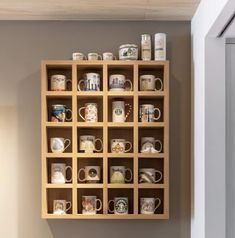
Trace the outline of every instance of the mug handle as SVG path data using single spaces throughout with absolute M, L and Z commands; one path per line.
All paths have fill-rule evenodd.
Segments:
M 102 60 L 102 56 L 100 55 L 98 55 L 98 60 Z
M 72 173 L 72 167 L 70 166 L 66 166 L 65 169 L 65 173 L 67 173 L 67 170 L 70 169 L 71 171 L 71 175 Z M 72 174 L 70 179 L 65 178 L 67 179 L 65 179 L 66 181 L 67 182 L 71 182 L 72 180 Z
M 108 210 L 110 213 L 114 213 L 114 209 L 112 210 L 110 209 L 110 205 L 113 201 L 114 204 L 114 200 L 110 200 L 108 203 Z
M 162 150 L 162 142 L 160 140 L 156 140 L 154 141 L 155 145 L 155 149 L 156 147 L 157 142 L 159 145 L 159 150 L 156 149 L 159 154 Z
M 130 79 L 126 79 L 125 82 L 126 83 L 127 81 L 130 85 L 130 90 L 127 91 L 132 91 L 133 89 L 133 85 Z
M 129 116 L 132 110 L 132 105 L 127 103 L 126 105 L 125 103 L 126 108 L 128 105 L 129 109 L 125 116 L 125 122 L 126 120 Z
M 129 146 L 129 148 L 123 151 L 125 152 L 125 153 L 130 151 L 132 148 L 132 143 L 128 141 L 125 141 L 125 145 L 128 144 Z
M 155 85 L 157 81 L 159 81 L 161 86 L 160 87 L 158 90 L 155 86 L 155 91 L 162 91 L 163 89 L 163 83 L 161 79 L 159 78 L 155 78 Z
M 84 83 L 85 85 L 85 81 L 86 80 L 82 79 L 78 82 L 77 88 L 78 86 L 78 91 L 84 91 L 82 90 L 81 89 L 81 83 Z
M 81 180 L 80 175 L 82 171 L 85 173 L 85 169 L 84 168 L 80 168 L 82 169 L 79 169 L 78 174 L 78 180 L 81 182 L 85 182 L 86 180 L 84 175 L 84 179 L 82 179 Z
M 154 117 L 155 122 L 156 121 L 159 120 L 161 116 L 161 112 L 159 108 L 154 108 L 154 112 L 157 111 L 158 113 L 158 117 Z
M 64 144 L 64 146 L 67 141 L 68 143 L 65 147 L 63 152 L 69 147 L 71 143 L 70 139 L 65 139 Z
M 70 83 L 71 83 L 72 86 L 72 80 L 70 79 L 66 79 L 66 86 L 67 88 L 67 84 Z
M 72 119 L 72 110 L 70 109 L 66 109 L 66 121 L 71 121 Z M 67 115 L 67 113 L 68 111 L 71 115 L 68 119 Z
M 153 182 L 156 183 L 157 183 L 161 181 L 163 176 L 162 177 L 162 172 L 158 170 L 155 170 L 155 173 L 160 175 L 158 179 Z
M 155 202 L 158 201 L 158 202 L 155 207 L 154 212 L 158 209 L 161 204 L 161 199 L 160 198 L 156 198 L 155 201 Z
M 66 202 L 66 211 L 65 209 L 66 212 L 71 209 L 72 205 L 73 204 L 69 201 Z M 67 207 L 68 204 L 70 206 Z
M 101 152 L 103 149 L 103 143 L 101 139 L 100 138 L 96 138 L 98 139 L 95 139 L 94 143 L 97 144 L 95 143 L 99 141 L 101 145 L 101 148 L 100 149 L 96 149 L 95 147 L 94 151 L 99 152 Z
M 130 168 L 126 168 L 125 171 L 126 172 L 127 170 L 130 174 L 130 178 L 129 179 L 125 178 L 125 182 L 131 182 L 133 177 L 132 172 Z
M 78 113 L 81 118 L 85 121 L 86 119 L 81 115 L 81 111 L 85 109 L 86 109 L 86 107 L 83 107 L 79 108 L 79 109 Z
M 95 200 L 96 204 L 96 211 L 100 211 L 102 208 L 102 203 L 101 199 L 97 199 Z M 98 209 L 97 207 L 98 201 L 100 205 Z

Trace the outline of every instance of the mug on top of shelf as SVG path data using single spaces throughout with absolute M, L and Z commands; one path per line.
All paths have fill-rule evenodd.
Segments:
M 126 153 L 131 151 L 132 147 L 132 143 L 128 141 L 127 141 L 124 139 L 112 139 L 111 142 L 111 152 L 114 153 Z M 126 149 L 126 145 L 129 145 L 129 148 Z
M 139 170 L 139 183 L 157 183 L 161 181 L 163 176 L 161 171 L 157 170 L 153 168 L 142 168 L 140 169 Z M 159 176 L 158 180 L 157 178 L 156 180 L 156 174 L 160 175 Z
M 142 137 L 141 140 L 141 153 L 160 153 L 162 150 L 162 142 L 159 140 L 155 140 L 155 138 L 153 137 Z
M 131 81 L 130 79 L 126 79 L 125 75 L 119 74 L 112 74 L 114 75 L 110 75 L 109 79 L 109 83 L 110 91 L 132 91 L 133 86 Z M 126 89 L 125 85 L 127 84 L 125 83 L 129 83 L 130 87 Z
M 112 104 L 112 121 L 115 122 L 125 122 L 126 120 L 129 116 L 132 110 L 132 105 L 127 103 L 124 102 L 126 101 L 113 101 Z M 129 109 L 127 113 L 125 113 L 125 107 L 129 107 Z
M 68 212 L 67 211 L 71 209 L 72 205 L 73 204 L 69 201 L 63 200 L 53 200 L 53 214 L 58 215 L 64 215 Z
M 86 103 L 84 107 L 79 108 L 79 109 L 78 113 L 81 118 L 86 122 L 97 122 L 98 120 L 98 107 L 97 103 Z M 81 113 L 82 110 L 85 110 L 85 116 L 83 117 Z
M 74 52 L 72 55 L 72 59 L 75 60 L 85 60 L 83 59 L 87 60 L 86 56 L 82 53 L 80 52 Z
M 114 56 L 112 52 L 104 52 L 103 55 L 103 60 L 116 60 L 116 56 Z
M 160 207 L 161 203 L 161 199 L 160 198 L 148 197 L 142 197 L 144 198 L 140 198 L 140 213 L 143 214 L 149 215 L 154 214 L 156 210 Z
M 55 74 L 50 77 L 50 90 L 55 91 L 63 91 L 67 90 L 67 84 L 70 83 L 72 84 L 72 80 L 70 79 L 66 79 L 68 78 L 64 75 L 60 74 Z
M 125 166 L 111 166 L 110 169 L 110 183 L 115 184 L 124 184 L 126 182 L 130 182 L 132 181 L 133 173 L 132 175 L 132 170 L 129 168 L 125 168 Z M 130 179 L 126 178 L 127 173 L 128 171 L 130 175 Z
M 80 145 L 79 147 L 80 151 L 84 151 L 86 153 L 101 152 L 103 149 L 103 143 L 101 139 L 99 138 L 95 138 L 95 136 L 89 135 L 82 135 L 84 136 L 80 136 L 80 141 L 79 145 Z M 96 143 L 99 142 L 100 142 L 100 149 L 97 149 L 96 147 Z
M 78 91 L 100 91 L 100 75 L 98 73 L 94 73 L 90 72 L 92 73 L 85 73 L 84 75 L 84 79 L 79 80 L 77 87 L 78 85 Z M 84 84 L 83 88 L 81 88 L 81 84 L 83 83 Z
M 159 108 L 155 108 L 154 105 L 150 104 L 144 104 L 140 105 L 140 121 L 143 122 L 153 122 L 159 120 L 161 116 L 161 112 Z M 154 113 L 157 112 L 158 115 L 155 117 Z
M 88 53 L 88 60 L 102 60 L 102 56 L 97 53 L 91 52 L 93 53 Z
M 100 166 L 86 166 L 83 168 L 79 169 L 78 174 L 78 181 L 81 182 L 94 183 L 98 183 L 100 181 L 101 177 L 101 172 L 100 174 L 101 169 Z M 84 178 L 81 178 L 81 173 L 84 172 Z
M 87 215 L 94 215 L 99 211 L 102 209 L 102 203 L 101 199 L 99 199 L 95 196 L 82 196 L 82 214 Z M 98 205 L 98 201 L 99 203 L 99 208 Z
M 52 152 L 55 153 L 61 153 L 65 151 L 70 145 L 71 143 L 70 139 L 67 139 L 59 137 L 54 137 L 50 139 L 50 147 Z M 67 144 L 67 145 L 64 144 L 68 143 Z
M 109 200 L 108 205 L 108 209 L 109 213 L 113 213 L 117 215 L 124 215 L 128 214 L 128 197 L 116 197 L 112 200 Z M 111 204 L 112 202 L 113 204 L 113 209 L 110 208 Z
M 70 170 L 72 175 L 72 167 L 70 166 L 66 166 L 66 164 L 64 163 L 52 163 L 51 166 L 51 183 L 54 184 L 65 184 L 67 182 L 71 182 L 72 180 L 72 176 L 68 179 L 66 178 L 66 174 L 67 170 Z
M 66 105 L 58 104 L 56 104 L 51 106 L 51 121 L 54 122 L 60 122 L 71 121 L 72 119 L 72 113 L 71 109 L 68 109 Z M 70 117 L 67 116 L 68 113 L 70 113 Z
M 162 91 L 163 89 L 163 84 L 162 79 L 158 78 L 157 78 L 153 75 L 141 75 L 140 78 L 140 91 Z M 157 83 L 159 82 L 159 87 L 157 87 Z

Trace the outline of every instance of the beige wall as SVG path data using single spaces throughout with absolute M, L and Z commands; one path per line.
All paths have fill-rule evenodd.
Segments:
M 101 237 L 124 238 L 128 237 L 190 238 L 190 232 L 190 101 L 190 22 L 184 22 L 0 22 L 0 150 L 0 227 L 1 237 L 14 238 L 64 238 Z M 117 53 L 119 45 L 125 43 L 139 43 L 141 33 L 149 33 L 153 34 L 157 32 L 166 32 L 168 37 L 168 57 L 171 61 L 170 85 L 171 93 L 170 109 L 171 117 L 170 129 L 171 137 L 170 147 L 171 151 L 170 173 L 170 221 L 75 221 L 48 221 L 40 219 L 40 60 L 45 59 L 68 59 L 73 51 L 80 51 L 86 53 L 90 51 L 96 51 L 100 54 L 104 51 L 111 51 Z

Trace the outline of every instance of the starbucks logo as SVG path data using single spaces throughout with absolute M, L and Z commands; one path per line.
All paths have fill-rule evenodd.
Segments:
M 115 109 L 115 113 L 118 117 L 119 116 L 122 114 L 122 108 L 117 108 Z
M 90 169 L 89 172 L 88 172 L 90 177 L 93 178 L 97 176 L 97 171 L 94 169 Z
M 115 205 L 115 209 L 117 213 L 123 214 L 127 213 L 128 207 L 127 202 L 125 200 L 121 199 L 117 201 Z

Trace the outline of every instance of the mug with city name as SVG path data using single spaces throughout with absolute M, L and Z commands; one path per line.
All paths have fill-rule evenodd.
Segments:
M 50 90 L 55 91 L 63 91 L 67 90 L 67 87 L 68 83 L 72 83 L 72 80 L 68 79 L 67 78 L 65 75 L 57 74 L 56 75 L 52 75 L 50 78 Z
M 100 75 L 98 73 L 94 73 L 90 72 L 92 73 L 85 73 L 83 77 L 83 79 L 79 80 L 78 85 L 78 91 L 100 91 Z
M 132 175 L 132 170 L 129 168 L 125 168 L 125 166 L 111 166 L 110 169 L 110 183 L 115 184 L 124 184 L 126 182 L 130 182 L 132 181 L 133 173 Z M 127 171 L 129 174 L 129 178 L 127 178 Z
M 87 215 L 94 215 L 99 211 L 102 209 L 102 203 L 101 199 L 100 199 L 95 196 L 82 196 L 82 214 Z M 99 207 L 98 205 L 99 202 Z
M 97 122 L 98 120 L 98 107 L 97 103 L 86 103 L 84 107 L 79 108 L 79 109 L 78 113 L 81 118 L 86 122 Z M 84 109 L 84 115 L 83 117 L 82 112 Z
M 151 104 L 144 104 L 140 105 L 140 113 L 139 111 L 140 121 L 143 122 L 153 122 L 159 120 L 161 117 L 161 113 L 160 109 Z
M 144 197 L 140 198 L 140 213 L 143 214 L 149 215 L 154 214 L 156 210 L 160 207 L 161 203 L 161 199 L 160 198 L 148 197 Z
M 64 163 L 52 163 L 51 166 L 51 183 L 54 184 L 65 184 L 67 182 L 71 182 L 72 180 L 72 167 L 70 166 L 66 166 L 66 164 Z M 69 178 L 66 177 L 67 171 L 70 170 L 71 177 Z
M 100 166 L 86 166 L 83 168 L 79 169 L 78 174 L 78 181 L 81 182 L 92 183 L 96 183 L 100 182 L 101 176 L 101 170 Z M 82 176 L 82 172 L 83 174 L 83 179 Z
M 70 145 L 71 143 L 70 139 L 67 139 L 59 137 L 54 137 L 50 139 L 50 147 L 52 152 L 55 153 L 61 153 L 65 151 Z
M 162 79 L 158 78 L 157 78 L 153 75 L 141 75 L 140 78 L 140 91 L 162 91 L 163 89 L 163 84 Z
M 71 209 L 72 205 L 73 204 L 69 201 L 63 200 L 53 200 L 53 214 L 58 215 L 63 215 L 67 214 L 67 210 L 68 211 Z
M 68 109 L 66 105 L 58 104 L 56 104 L 51 106 L 51 121 L 54 122 L 60 122 L 71 121 L 72 119 L 72 113 L 71 109 Z M 69 115 L 70 113 L 70 117 Z
M 109 200 L 108 207 L 109 214 L 110 213 L 114 213 L 116 215 L 124 215 L 128 214 L 128 197 L 116 197 L 112 200 Z M 114 208 L 111 208 L 112 207 Z
M 157 183 L 161 181 L 163 177 L 162 172 L 153 168 L 143 168 L 139 169 L 139 183 Z M 156 175 L 158 175 L 158 179 L 157 177 Z
M 130 79 L 126 79 L 125 75 L 119 74 L 112 74 L 114 75 L 110 75 L 109 80 L 109 85 L 110 91 L 132 91 L 133 86 L 131 81 Z M 129 84 L 129 87 L 126 87 L 127 83 Z
M 84 151 L 86 153 L 101 152 L 103 149 L 103 143 L 101 139 L 99 138 L 95 138 L 95 136 L 91 135 L 82 135 L 81 137 L 80 135 L 80 139 L 79 142 L 80 140 L 79 147 L 80 151 Z M 96 148 L 98 147 L 96 146 L 99 141 L 100 145 L 100 148 Z
M 158 153 L 162 152 L 162 142 L 159 140 L 155 140 L 155 138 L 153 137 L 142 137 L 141 140 L 141 153 Z

